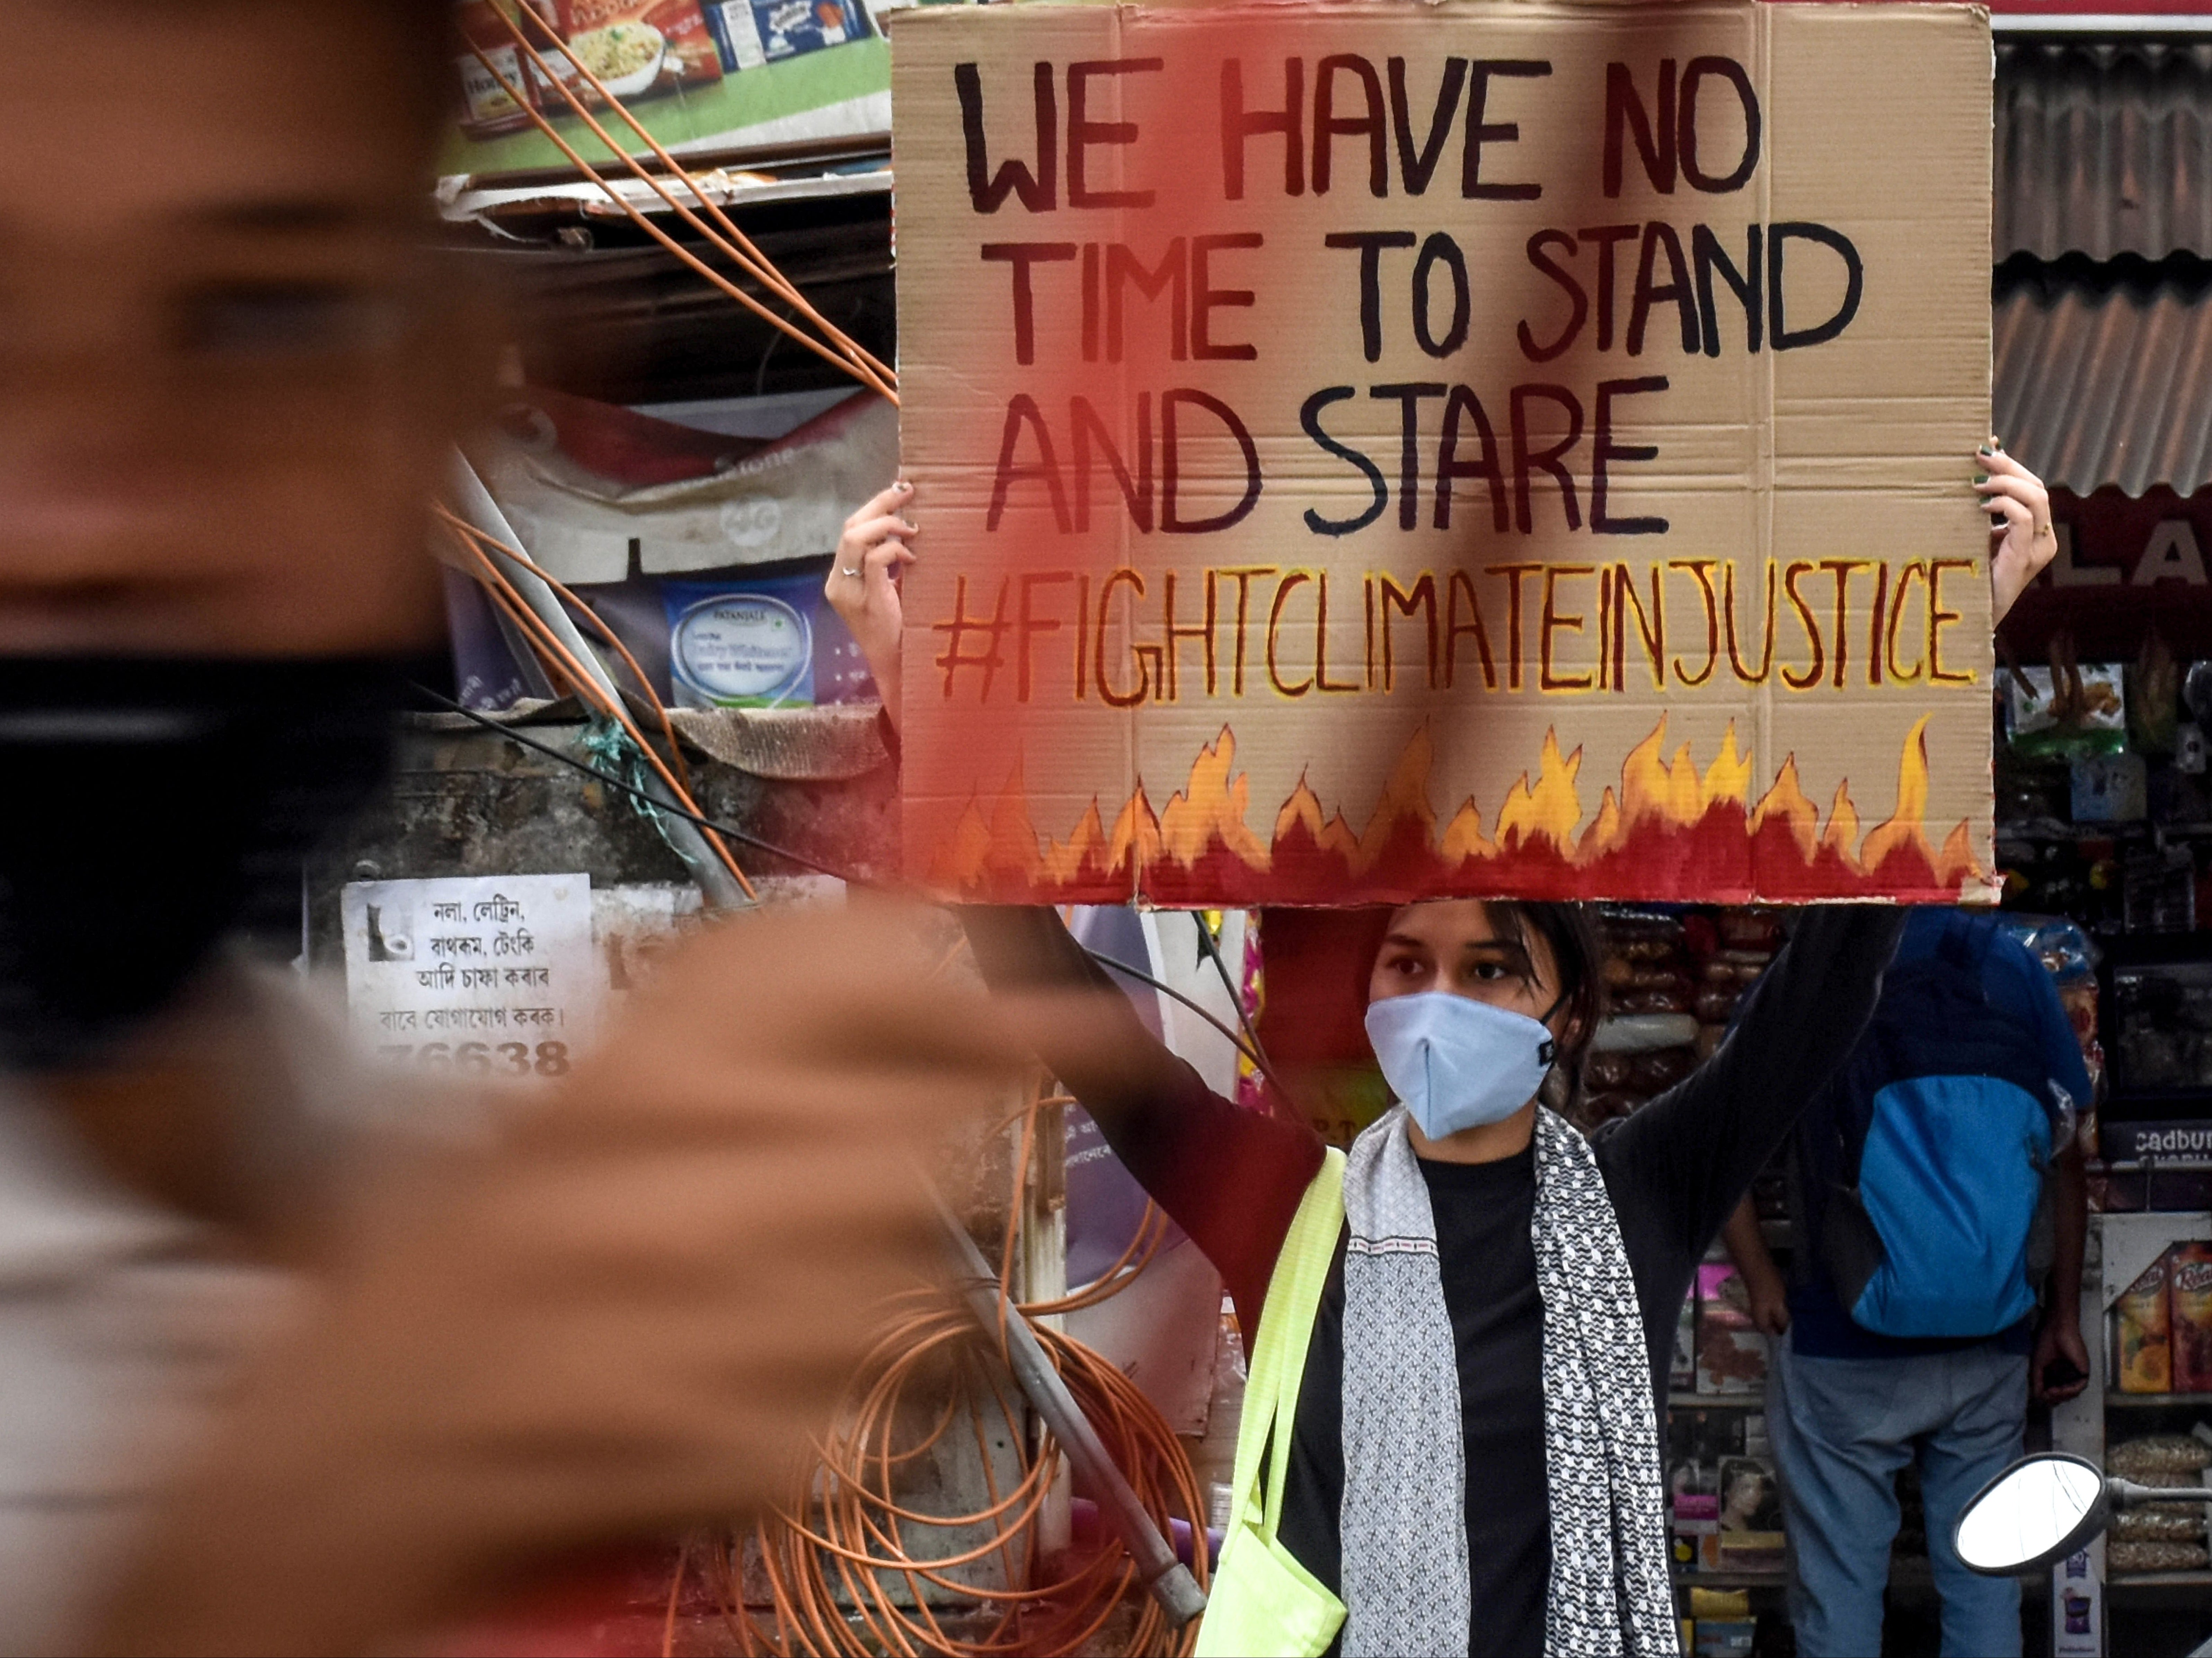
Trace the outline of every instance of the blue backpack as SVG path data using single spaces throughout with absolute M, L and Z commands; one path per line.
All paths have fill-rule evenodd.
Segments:
M 2034 1034 L 1983 996 L 1977 964 L 1961 949 L 1941 948 L 1932 958 L 1893 967 L 1865 1035 L 1808 1112 L 1800 1139 L 1804 1207 L 1820 1258 L 1851 1320 L 1868 1332 L 1899 1338 L 1970 1338 L 1993 1335 L 2020 1321 L 2035 1305 L 2026 1268 L 2028 1243 L 2062 1115 L 2070 1117 L 2072 1101 L 2050 1079 Z

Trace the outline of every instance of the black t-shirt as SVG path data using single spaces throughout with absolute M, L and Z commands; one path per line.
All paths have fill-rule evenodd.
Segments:
M 1454 1336 L 1460 1384 L 1471 1604 L 1479 1638 L 1471 1651 L 1540 1658 L 1550 1558 L 1541 1388 L 1541 1321 L 1531 1228 L 1534 1195 L 1534 1145 L 1522 1153 L 1492 1163 L 1464 1164 L 1421 1160 L 1437 1229 L 1443 1296 Z M 1341 1391 L 1345 1249 L 1340 1237 L 1316 1322 L 1300 1390 L 1279 1540 L 1333 1590 L 1341 1583 L 1338 1516 L 1343 1486 Z
M 1897 906 L 1820 906 L 1805 911 L 1790 944 L 1750 993 L 1727 1042 L 1691 1077 L 1599 1135 L 1594 1144 L 1636 1285 L 1656 1397 L 1662 1401 L 1676 1317 L 1698 1260 L 1808 1102 L 1856 1041 L 1871 1011 L 1905 914 Z M 1221 1271 L 1249 1345 L 1258 1327 L 1273 1265 L 1323 1147 L 1304 1125 L 1241 1108 L 1213 1093 L 1138 1021 L 1110 978 L 1077 946 L 1050 909 L 969 909 L 967 927 L 986 977 L 995 987 L 1090 986 L 1110 996 L 1127 1018 L 1124 1041 L 1107 1057 L 1095 1048 L 1040 1055 L 1090 1113 L 1125 1166 Z M 1422 1163 L 1435 1212 L 1444 1291 L 1457 1351 L 1466 1452 L 1474 1654 L 1540 1652 L 1551 1552 L 1542 1432 L 1541 1324 L 1529 1227 L 1534 1198 L 1533 1151 L 1487 1165 Z M 1294 1426 L 1280 1539 L 1321 1582 L 1340 1590 L 1342 1243 L 1310 1344 Z

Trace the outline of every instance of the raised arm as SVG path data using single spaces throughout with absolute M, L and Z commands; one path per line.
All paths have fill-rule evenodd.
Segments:
M 1030 1027 L 1039 1057 L 1097 1122 L 1108 1142 L 1133 1177 L 1214 1263 L 1235 1299 L 1247 1337 L 1254 1332 L 1273 1265 L 1304 1189 L 1321 1163 L 1321 1143 L 1301 1126 L 1237 1106 L 1212 1091 L 1146 1028 L 1112 977 L 1079 945 L 1050 908 L 972 907 L 960 912 L 979 964 L 994 992 L 1063 992 Z
M 1607 1155 L 1640 1207 L 1662 1220 L 1692 1255 L 1705 1248 L 1807 1105 L 1855 1045 L 1873 1010 L 1907 913 L 1898 906 L 1834 905 L 1808 908 L 1784 949 L 1751 993 L 1731 1034 L 1707 1064 L 1613 1129 Z

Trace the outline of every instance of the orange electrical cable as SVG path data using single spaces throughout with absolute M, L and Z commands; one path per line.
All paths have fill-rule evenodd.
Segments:
M 1001 1333 L 942 1286 L 911 1290 L 891 1303 L 884 1330 L 848 1387 L 833 1432 L 772 1516 L 728 1545 L 719 1566 L 703 1564 L 740 1651 L 787 1658 L 898 1654 L 917 1658 L 997 1658 L 1088 1651 L 1109 1618 L 1139 1588 L 1133 1562 L 1117 1544 L 1048 1559 L 1036 1530 L 1061 1468 L 1058 1448 L 1042 1430 L 1028 1443 L 1006 1374 Z M 1139 1498 L 1163 1529 L 1177 1516 L 1202 1530 L 1204 1509 L 1188 1459 L 1172 1431 L 1135 1386 L 1094 1351 L 1048 1327 L 1032 1328 Z M 964 1414 L 989 1501 L 973 1513 L 933 1515 L 897 1499 L 897 1477 L 941 1445 Z M 1063 1300 L 1116 1292 L 1151 1259 L 1165 1231 L 1164 1218 L 1150 1209 L 1120 1263 L 1097 1282 Z M 1148 1596 L 1138 1606 L 1127 1651 L 1186 1655 L 1196 1631 L 1171 1631 Z M 907 1394 L 917 1381 L 944 1388 L 948 1367 L 962 1384 L 929 1418 L 915 1424 Z M 1009 1487 L 1000 1479 L 990 1446 L 993 1422 L 1017 1450 L 1018 1474 Z M 1066 1096 L 1038 1093 L 1026 1105 L 1020 1147 L 1036 1144 L 1036 1113 Z M 757 1612 L 745 1594 L 748 1564 L 757 1566 L 768 1603 Z M 963 1580 L 994 1558 L 1006 1588 Z M 915 1532 L 957 1534 L 942 1553 L 924 1547 Z M 1018 1157 L 1014 1200 L 1018 1213 L 1026 1176 L 1026 1153 Z M 1202 1587 L 1209 1568 L 1202 1550 L 1193 1564 Z M 1001 1238 L 1002 1270 L 1012 1261 L 1011 1241 Z
M 549 120 L 500 70 L 483 48 L 470 41 L 471 52 L 503 90 L 586 179 L 599 186 L 610 200 L 653 239 L 709 282 L 802 346 L 861 381 L 896 406 L 898 393 L 881 377 L 792 325 L 704 263 L 630 203 L 568 143 Z
M 746 1655 L 993 1658 L 1084 1651 L 1138 1584 L 1133 1564 L 1117 1545 L 1054 1561 L 1044 1557 L 1036 1528 L 1060 1474 L 1060 1455 L 1047 1432 L 1026 1444 L 1005 1386 L 1006 1297 L 995 1325 L 979 1325 L 965 1303 L 941 1286 L 908 1292 L 848 1388 L 839 1424 L 789 1498 L 744 1538 L 733 1540 L 717 1571 L 703 1566 L 729 1631 Z M 1164 1533 L 1176 1516 L 1202 1532 L 1206 1510 L 1182 1443 L 1140 1390 L 1093 1351 L 1035 1319 L 1096 1304 L 1126 1288 L 1155 1258 L 1169 1230 L 1165 1216 L 1150 1203 L 1127 1248 L 1100 1278 L 1054 1300 L 1018 1307 L 1133 1491 Z M 544 580 L 559 598 L 584 610 L 604 635 L 605 624 L 526 556 L 441 508 L 439 515 L 475 568 L 470 572 L 587 705 L 618 721 L 684 805 L 696 805 L 653 753 L 619 699 L 608 695 L 515 590 L 486 550 L 495 547 Z M 934 1515 L 894 1500 L 895 1476 L 944 1442 L 964 1406 L 990 1503 L 974 1513 Z M 928 1431 L 902 1446 L 897 1442 L 907 1387 L 947 1356 L 971 1386 L 947 1400 Z M 1197 1628 L 1172 1632 L 1149 1595 L 1139 1604 L 1127 1650 L 1187 1655 Z M 1037 1090 L 1024 1105 L 1013 1175 L 1012 1213 L 1023 1212 L 1039 1110 L 1071 1102 L 1068 1096 Z M 987 1392 L 1020 1458 L 1020 1479 L 1001 1493 L 979 1399 Z M 937 1531 L 990 1527 L 982 1540 L 942 1554 L 909 1552 L 901 1527 Z M 676 1615 L 695 1551 L 686 1544 L 669 1591 L 662 1649 L 672 1654 Z M 769 1594 L 767 1629 L 747 1604 L 744 1569 L 750 1541 Z M 994 1588 L 949 1575 L 995 1556 L 1011 1588 Z M 971 1603 L 957 1631 L 932 1605 L 932 1594 Z M 665 710 L 626 650 L 620 652 L 673 740 Z M 1000 1242 L 1001 1288 L 1011 1279 L 1016 1237 L 1011 1226 Z M 1211 1564 L 1201 1548 L 1193 1564 L 1202 1588 Z M 886 1587 L 887 1577 L 904 1583 L 908 1605 Z M 744 881 L 717 836 L 709 842 Z
M 698 804 L 650 746 L 618 695 L 610 697 L 568 649 L 517 595 L 477 540 L 528 563 L 512 549 L 439 508 L 440 513 L 455 532 L 456 540 L 477 562 L 477 580 L 511 605 L 511 613 L 533 643 L 566 672 L 581 701 L 616 721 L 632 739 L 644 760 L 675 796 L 679 806 L 697 814 Z M 748 899 L 757 902 L 757 892 L 720 835 L 702 827 L 702 838 L 736 880 Z
M 785 299 L 822 330 L 831 343 L 890 386 L 896 386 L 896 373 L 819 313 L 709 196 L 695 178 L 586 64 L 571 52 L 552 24 L 532 10 L 524 13 L 543 31 L 554 47 L 692 196 L 723 234 L 719 236 L 665 190 L 650 173 L 612 138 L 534 46 L 515 17 L 497 14 L 515 43 L 609 150 L 629 166 L 633 174 L 712 245 L 719 246 L 743 270 Z
M 652 683 L 621 638 L 590 605 L 520 549 L 498 541 L 438 503 L 435 511 L 448 525 L 514 559 L 544 583 L 570 610 L 577 614 L 617 653 L 639 689 L 640 697 L 650 704 L 665 738 L 678 774 L 688 790 L 692 780 L 667 708 L 652 688 Z

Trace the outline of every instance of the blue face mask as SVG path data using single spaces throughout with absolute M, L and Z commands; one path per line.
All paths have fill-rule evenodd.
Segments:
M 1364 1025 L 1386 1081 L 1426 1137 L 1434 1141 L 1465 1129 L 1500 1121 L 1526 1105 L 1540 1088 L 1555 1058 L 1556 1044 L 1547 1025 L 1530 1017 L 1446 992 L 1426 992 L 1374 1000 L 1367 1009 Z

